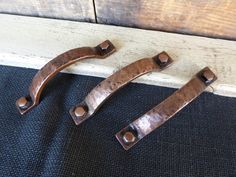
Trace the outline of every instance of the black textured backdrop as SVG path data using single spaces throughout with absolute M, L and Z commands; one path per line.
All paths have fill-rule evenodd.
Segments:
M 26 177 L 43 176 L 47 177 L 70 176 L 76 176 L 85 177 L 89 176 L 100 177 L 122 176 L 129 177 L 137 176 L 142 177 L 160 176 L 167 177 L 236 177 L 236 98 L 219 97 L 209 93 L 203 94 L 168 122 L 141 141 L 127 152 L 123 149 L 114 136 L 119 130 L 163 100 L 175 90 L 164 88 L 139 84 L 130 84 L 115 95 L 107 102 L 94 117 L 85 122 L 80 126 L 76 127 L 68 113 L 70 107 L 83 100 L 87 93 L 103 79 L 99 78 L 61 74 L 51 81 L 43 93 L 43 98 L 40 104 L 25 116 L 20 116 L 15 107 L 15 100 L 26 94 L 30 81 L 37 71 L 35 70 L 0 66 L 0 89 L 1 93 L 0 102 L 0 177 Z

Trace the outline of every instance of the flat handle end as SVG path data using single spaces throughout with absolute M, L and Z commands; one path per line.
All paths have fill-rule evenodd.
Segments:
M 36 103 L 33 102 L 30 96 L 27 96 L 19 98 L 16 102 L 16 106 L 21 115 L 25 114 L 26 113 L 32 109 L 32 108 L 36 106 Z
M 112 41 L 107 40 L 103 42 L 95 47 L 100 55 L 101 58 L 105 58 L 115 52 L 116 50 L 114 46 L 111 42 Z
M 168 67 L 173 63 L 173 59 L 164 51 L 162 52 L 157 55 L 153 57 L 154 60 L 160 68 L 161 69 L 167 68 Z
M 75 123 L 77 125 L 81 124 L 82 122 L 86 120 L 89 115 L 88 114 L 88 106 L 87 108 L 86 104 L 81 104 L 79 105 L 78 105 L 74 107 L 71 108 L 69 112 Z
M 141 138 L 141 136 L 139 132 L 130 124 L 130 125 L 124 128 L 119 132 L 115 135 L 117 139 L 122 146 L 125 150 L 128 150 L 136 144 Z

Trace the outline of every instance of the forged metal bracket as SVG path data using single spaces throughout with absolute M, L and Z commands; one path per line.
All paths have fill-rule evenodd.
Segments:
M 99 84 L 88 94 L 83 102 L 70 109 L 70 113 L 76 125 L 78 125 L 96 113 L 96 112 L 102 105 L 110 96 L 136 78 L 149 72 L 154 71 L 154 70 L 159 71 L 169 66 L 173 61 L 169 55 L 165 52 L 163 52 L 151 58 L 145 58 L 137 61 L 123 68 L 104 80 Z
M 116 137 L 126 151 L 133 146 L 139 141 L 164 123 L 172 117 L 193 100 L 197 97 L 205 90 L 207 86 L 214 82 L 217 78 L 213 72 L 207 67 L 198 72 L 186 85 L 185 85 L 161 103 L 133 122 L 116 134 Z
M 64 68 L 74 63 L 79 60 L 90 58 L 98 58 L 102 59 L 105 58 L 111 54 L 115 51 L 115 48 L 112 43 L 108 40 L 107 40 L 95 47 L 85 47 L 73 49 L 66 52 L 60 55 L 53 59 L 40 69 L 34 77 L 29 88 L 29 95 L 20 98 L 16 101 L 16 105 L 18 109 L 21 114 L 24 114 L 30 110 L 38 104 L 40 100 L 40 96 L 42 91 L 46 85 L 49 81 L 51 79 Z

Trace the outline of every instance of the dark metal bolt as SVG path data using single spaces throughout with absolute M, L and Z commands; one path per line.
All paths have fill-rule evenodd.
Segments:
M 74 115 L 75 113 L 76 117 L 83 117 L 87 112 L 84 107 L 81 106 L 77 107 L 74 111 Z
M 24 97 L 20 97 L 22 98 L 18 99 L 17 103 L 20 108 L 23 108 L 28 107 L 28 100 Z
M 134 142 L 136 138 L 134 134 L 133 133 L 128 131 L 129 132 L 127 132 L 123 135 L 123 139 L 126 143 L 130 143 Z
M 166 53 L 161 53 L 158 57 L 160 61 L 162 64 L 167 63 L 169 58 L 168 55 L 164 54 Z
M 100 43 L 100 48 L 103 50 L 107 50 L 109 46 L 109 43 L 107 41 L 103 42 L 101 45 Z
M 209 70 L 205 70 L 207 71 L 204 71 L 202 75 L 207 82 L 209 82 L 213 80 L 214 78 L 214 74 Z

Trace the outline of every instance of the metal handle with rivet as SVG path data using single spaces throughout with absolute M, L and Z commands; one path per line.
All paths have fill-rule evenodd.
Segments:
M 133 122 L 116 134 L 116 137 L 126 151 L 133 146 L 139 141 L 147 135 L 163 124 L 177 113 L 188 104 L 202 93 L 206 88 L 208 86 L 212 83 L 217 79 L 214 73 L 207 67 L 198 72 L 186 85 L 185 85 L 161 103 Z
M 156 70 L 154 71 L 159 71 L 169 66 L 173 61 L 169 55 L 165 52 L 163 52 L 151 58 L 145 58 L 137 61 L 129 65 L 118 71 L 103 81 L 99 84 L 88 94 L 83 102 L 70 109 L 70 113 L 76 125 L 78 125 L 93 115 L 102 105 L 110 96 L 123 87 L 136 78 L 142 75 L 150 72 Z
M 16 105 L 18 109 L 21 114 L 24 114 L 30 110 L 34 107 L 39 103 L 41 93 L 44 88 L 51 78 L 53 77 L 63 69 L 68 66 L 78 61 L 79 60 L 90 58 L 98 58 L 102 59 L 105 58 L 111 54 L 115 51 L 115 48 L 112 43 L 108 40 L 107 40 L 95 47 L 85 47 L 73 49 L 66 52 L 58 56 L 49 62 L 42 68 L 38 72 L 34 77 L 29 88 L 29 95 L 24 97 L 22 97 L 16 101 Z

